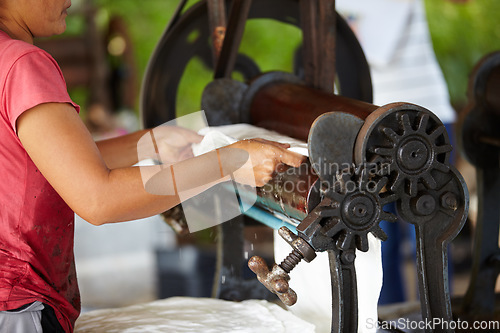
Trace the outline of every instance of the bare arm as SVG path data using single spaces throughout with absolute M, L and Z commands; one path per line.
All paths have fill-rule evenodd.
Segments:
M 146 192 L 142 182 L 139 168 L 125 168 L 110 170 L 106 165 L 99 151 L 90 134 L 72 106 L 68 104 L 49 103 L 39 105 L 25 112 L 18 118 L 17 125 L 18 135 L 26 150 L 35 164 L 48 181 L 74 211 L 83 218 L 93 224 L 129 220 L 156 214 L 166 210 L 180 202 L 177 196 L 155 196 Z
M 194 132 L 187 129 L 175 126 L 168 126 L 164 125 L 151 129 L 141 130 L 130 134 L 111 139 L 95 142 L 108 168 L 111 169 L 130 167 L 138 162 L 138 150 L 147 150 L 150 148 L 142 146 L 144 143 L 148 144 L 149 140 L 141 140 L 141 138 L 154 136 L 155 140 L 158 145 L 157 147 L 164 163 L 175 163 L 193 157 L 191 146 L 192 143 L 199 143 L 203 137 Z
M 74 211 L 83 218 L 93 224 L 100 224 L 138 219 L 160 213 L 180 203 L 178 195 L 154 195 L 146 192 L 141 175 L 141 169 L 137 167 L 120 168 L 111 170 L 106 164 L 97 146 L 73 107 L 68 104 L 48 103 L 39 105 L 23 113 L 19 118 L 17 124 L 18 136 L 33 161 L 48 181 Z M 255 156 L 252 160 L 257 185 L 262 185 L 270 176 L 276 165 L 282 161 L 292 165 L 299 165 L 302 158 L 286 151 L 281 146 L 264 143 L 240 142 L 232 146 L 249 151 L 250 157 Z M 202 155 L 190 160 L 190 165 L 194 165 L 198 174 L 206 173 Z M 256 161 L 262 159 L 262 163 Z
M 132 166 L 138 162 L 137 153 L 137 142 L 143 135 L 147 133 L 147 130 L 141 130 L 115 138 L 97 141 L 96 144 L 105 163 L 109 169 L 113 169 Z

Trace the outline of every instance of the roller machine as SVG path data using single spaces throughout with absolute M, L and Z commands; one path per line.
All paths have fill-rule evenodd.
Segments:
M 384 209 L 387 204 L 395 203 L 400 219 L 415 226 L 417 241 L 417 267 L 422 317 L 431 321 L 435 318 L 451 321 L 453 317 L 448 286 L 447 244 L 458 234 L 465 222 L 468 208 L 468 192 L 463 178 L 450 162 L 451 145 L 445 127 L 431 111 L 417 105 L 401 102 L 381 106 L 373 105 L 369 68 L 357 39 L 343 18 L 337 14 L 333 0 L 231 0 L 207 0 L 198 2 L 186 10 L 186 1 L 181 1 L 165 31 L 150 62 L 143 87 L 141 104 L 145 126 L 153 127 L 176 118 L 178 88 L 189 60 L 197 58 L 213 71 L 213 79 L 204 89 L 200 104 L 211 126 L 244 123 L 272 130 L 308 143 L 309 158 L 301 167 L 280 169 L 268 184 L 258 190 L 257 206 L 241 216 L 219 226 L 219 249 L 215 296 L 223 299 L 238 300 L 253 298 L 275 299 L 275 293 L 286 305 L 292 305 L 298 297 L 289 286 L 289 272 L 302 260 L 313 261 L 317 252 L 328 252 L 332 285 L 332 332 L 356 332 L 358 319 L 355 262 L 355 250 L 369 251 L 368 232 L 382 240 L 388 238 L 379 225 L 381 220 L 396 222 L 397 217 Z M 269 19 L 299 27 L 304 38 L 297 53 L 293 73 L 270 71 L 262 73 L 254 60 L 238 51 L 246 22 L 255 19 Z M 278 229 L 280 234 L 291 246 L 291 254 L 280 263 L 269 267 L 262 257 L 252 257 L 248 263 L 257 278 L 243 279 L 241 262 L 245 260 L 243 252 L 243 230 L 247 224 L 261 222 Z M 232 79 L 234 71 L 240 73 L 245 80 Z M 285 184 L 296 184 L 288 189 Z

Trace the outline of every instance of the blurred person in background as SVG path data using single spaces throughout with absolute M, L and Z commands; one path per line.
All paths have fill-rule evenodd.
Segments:
M 457 114 L 451 105 L 446 82 L 435 55 L 431 39 L 423 0 L 336 0 L 337 9 L 347 20 L 359 39 L 370 67 L 373 88 L 374 104 L 383 105 L 394 102 L 408 102 L 422 106 L 436 114 L 446 127 L 452 144 L 454 146 L 454 135 L 453 126 Z M 388 234 L 388 240 L 382 243 L 383 267 L 383 285 L 379 304 L 402 302 L 408 300 L 403 280 L 404 280 L 402 269 L 404 258 L 409 247 L 412 256 L 415 256 L 415 231 L 412 225 L 400 222 L 392 223 L 382 221 L 382 229 Z M 396 208 L 392 204 L 391 209 L 394 213 Z M 452 153 L 452 163 L 455 158 Z M 404 244 L 408 245 L 405 251 Z

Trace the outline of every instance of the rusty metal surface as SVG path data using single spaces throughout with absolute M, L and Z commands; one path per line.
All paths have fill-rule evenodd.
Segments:
M 213 64 L 215 67 L 218 62 L 220 54 L 224 40 L 226 31 L 226 15 L 225 0 L 207 0 L 207 11 L 209 26 L 211 32 Z
M 289 286 L 288 282 L 290 278 L 288 274 L 280 265 L 274 264 L 270 271 L 267 264 L 263 258 L 256 256 L 249 259 L 248 265 L 251 270 L 256 274 L 258 281 L 274 294 L 276 294 L 284 304 L 290 306 L 295 304 L 297 300 L 297 295 Z
M 270 181 L 264 186 L 257 189 L 257 205 L 273 211 L 278 212 L 288 217 L 298 220 L 304 219 L 308 214 L 319 202 L 320 195 L 318 177 L 311 167 L 310 163 L 306 162 L 296 168 L 290 168 L 276 173 Z
M 299 237 L 292 233 L 289 229 L 285 227 L 281 227 L 278 231 L 280 236 L 293 248 L 294 252 L 294 258 L 285 258 L 281 265 L 288 273 L 297 265 L 298 261 L 297 259 L 303 259 L 307 262 L 311 262 L 316 257 L 316 253 L 312 247 L 303 239 Z
M 393 191 L 400 187 L 411 197 L 415 197 L 419 190 L 418 186 L 421 182 L 427 189 L 436 189 L 436 183 L 435 176 L 437 172 L 446 173 L 450 170 L 449 163 L 450 153 L 452 149 L 446 129 L 437 116 L 428 110 L 417 105 L 406 103 L 393 103 L 381 107 L 371 114 L 359 134 L 359 139 L 356 144 L 355 159 L 356 163 L 370 163 L 390 166 L 389 188 Z
M 233 0 L 229 18 L 223 41 L 222 47 L 218 56 L 214 73 L 214 78 L 224 78 L 222 77 L 230 78 L 235 66 L 239 48 L 248 16 L 252 0 Z
M 297 235 L 316 251 L 329 251 L 333 293 L 332 332 L 355 332 L 357 328 L 357 302 L 356 279 L 354 266 L 355 250 L 368 251 L 367 234 L 371 233 L 382 240 L 387 237 L 378 224 L 383 220 L 395 222 L 397 218 L 382 209 L 387 203 L 396 202 L 402 220 L 415 225 L 417 236 L 417 265 L 422 317 L 431 322 L 435 320 L 452 321 L 453 317 L 448 286 L 447 246 L 464 225 L 468 209 L 468 192 L 464 181 L 456 169 L 450 165 L 449 157 L 451 148 L 444 126 L 435 115 L 422 107 L 405 103 L 395 103 L 378 108 L 367 117 L 357 136 L 353 154 L 355 165 L 347 170 L 336 170 L 318 175 L 323 183 L 320 189 L 322 200 L 297 227 Z M 292 268 L 305 256 L 294 248 L 283 268 Z M 452 332 L 447 327 L 436 327 L 434 332 Z M 323 140 L 329 136 L 324 133 Z
M 279 234 L 294 250 L 284 259 L 280 265 L 274 264 L 270 271 L 267 264 L 263 258 L 254 255 L 248 262 L 249 268 L 257 275 L 257 279 L 270 291 L 278 296 L 283 303 L 289 306 L 294 305 L 297 300 L 297 294 L 290 287 L 288 283 L 290 279 L 289 272 L 303 259 L 308 262 L 312 261 L 316 257 L 316 253 L 312 247 L 303 239 L 295 235 L 286 227 L 279 228 Z

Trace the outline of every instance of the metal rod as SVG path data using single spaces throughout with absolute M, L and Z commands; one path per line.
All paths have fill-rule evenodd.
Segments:
M 225 36 L 223 40 L 222 48 L 219 55 L 214 75 L 214 78 L 224 78 L 222 77 L 230 78 L 237 58 L 239 48 L 248 16 L 252 0 L 234 0 L 231 8 Z
M 296 234 L 296 226 L 287 222 L 264 210 L 253 206 L 244 212 L 244 214 L 261 223 L 266 225 L 271 228 L 275 230 L 279 229 L 283 226 L 285 226 L 291 230 Z
M 226 13 L 225 4 L 224 0 L 207 0 L 207 8 L 208 12 L 209 28 L 211 33 L 212 43 L 212 49 L 213 61 L 214 69 L 217 64 L 225 37 L 226 29 Z
M 185 6 L 188 0 L 181 0 L 176 8 L 172 17 L 166 27 L 165 31 L 169 31 L 171 27 L 175 25 L 180 17 Z
M 321 0 L 317 1 L 305 0 L 300 0 L 300 23 L 303 34 L 303 47 L 304 69 L 305 83 L 329 93 L 333 93 L 335 77 L 335 49 L 336 23 L 335 0 Z
M 321 52 L 319 52 L 319 69 L 318 88 L 326 92 L 333 93 L 334 89 L 335 73 L 335 49 L 336 27 L 336 23 L 335 0 L 319 0 L 319 11 L 318 15 L 319 19 L 318 23 L 319 25 L 319 44 L 321 48 Z
M 300 24 L 303 36 L 304 79 L 307 84 L 316 87 L 319 85 L 318 79 L 319 75 L 319 59 L 317 42 L 318 42 L 316 22 L 317 22 L 317 2 L 309 0 L 300 0 Z

